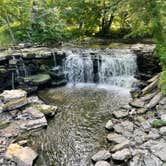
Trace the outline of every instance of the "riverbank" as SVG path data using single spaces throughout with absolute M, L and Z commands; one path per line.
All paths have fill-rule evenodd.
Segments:
M 96 162 L 95 166 L 105 166 L 114 164 L 118 163 L 125 164 L 132 166 L 141 165 L 150 166 L 164 166 L 166 159 L 166 126 L 166 116 L 165 112 L 166 102 L 166 98 L 162 94 L 159 86 L 159 78 L 160 74 L 154 75 L 154 77 L 147 81 L 149 86 L 144 87 L 141 91 L 134 96 L 133 100 L 130 101 L 128 105 L 121 107 L 118 112 L 113 112 L 112 114 L 114 118 L 111 118 L 106 124 L 105 128 L 111 132 L 107 136 L 107 141 L 114 145 L 107 149 L 103 149 L 97 153 L 91 159 Z M 110 161 L 112 162 L 105 162 Z
M 27 96 L 27 92 L 18 88 L 17 90 L 7 90 L 0 94 L 0 108 L 1 112 L 0 121 L 0 144 L 1 142 L 0 151 L 0 165 L 5 166 L 17 165 L 20 166 L 32 166 L 38 155 L 38 154 L 28 146 L 29 142 L 29 136 L 34 132 L 43 128 L 47 127 L 49 118 L 52 118 L 58 111 L 57 106 L 51 105 L 47 105 L 36 96 Z

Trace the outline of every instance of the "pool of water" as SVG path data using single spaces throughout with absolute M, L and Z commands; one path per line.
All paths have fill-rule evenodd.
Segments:
M 122 88 L 108 87 L 103 85 L 97 87 L 95 84 L 87 85 L 89 84 L 81 85 L 77 86 L 69 86 L 53 89 L 46 89 L 39 92 L 39 96 L 47 103 L 57 105 L 61 111 L 51 120 L 50 119 L 47 129 L 41 131 L 35 134 L 31 139 L 33 148 L 38 151 L 39 157 L 35 165 L 38 166 L 92 166 L 91 158 L 94 153 L 103 148 L 111 146 L 107 143 L 106 138 L 107 133 L 104 128 L 106 122 L 111 119 L 111 115 L 112 111 L 118 110 L 121 105 L 129 101 L 130 97 L 128 90 Z

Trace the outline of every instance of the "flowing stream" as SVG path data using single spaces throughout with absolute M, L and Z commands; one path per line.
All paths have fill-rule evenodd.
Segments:
M 39 92 L 39 96 L 47 103 L 57 105 L 61 111 L 51 120 L 49 122 L 47 129 L 38 132 L 31 138 L 32 146 L 39 152 L 39 157 L 36 163 L 36 166 L 89 166 L 93 165 L 91 161 L 91 156 L 99 150 L 106 147 L 110 147 L 106 140 L 107 133 L 104 128 L 105 124 L 111 117 L 112 111 L 118 110 L 120 106 L 128 102 L 130 98 L 129 91 L 135 81 L 134 76 L 137 68 L 136 65 L 136 57 L 129 49 L 115 50 L 117 49 L 100 50 L 83 50 L 79 50 L 71 51 L 66 52 L 67 56 L 63 65 L 63 70 L 68 72 L 67 76 L 69 84 L 65 87 L 46 89 Z

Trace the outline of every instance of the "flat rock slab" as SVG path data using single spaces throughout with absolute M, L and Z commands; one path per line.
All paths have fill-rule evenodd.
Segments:
M 114 146 L 111 150 L 111 152 L 115 152 L 120 150 L 124 148 L 127 148 L 129 146 L 130 142 L 128 139 L 127 141 L 125 141 L 121 143 Z
M 110 164 L 108 162 L 104 161 L 99 161 L 97 162 L 96 162 L 95 166 L 110 166 Z
M 25 130 L 29 131 L 30 130 L 34 130 L 40 128 L 48 126 L 47 125 L 47 121 L 45 117 L 44 117 L 40 119 L 38 119 L 25 121 L 21 123 L 20 121 L 20 128 L 21 130 Z
M 161 140 L 157 140 L 155 141 L 151 140 L 142 145 L 142 147 L 144 147 L 150 149 L 151 153 L 155 155 L 155 156 L 159 158 L 163 161 L 166 161 L 166 141 L 162 139 Z
M 107 135 L 107 137 L 108 141 L 119 144 L 120 143 L 122 143 L 128 140 L 123 136 L 119 134 L 113 133 L 111 133 Z
M 32 106 L 37 109 L 41 112 L 46 116 L 51 117 L 55 115 L 58 111 L 58 107 L 53 105 L 40 104 Z
M 114 125 L 114 127 L 113 127 L 116 132 L 119 133 L 123 134 L 124 133 L 125 135 L 124 131 L 127 132 L 132 132 L 134 130 L 134 126 L 132 122 L 126 120 L 122 122 Z
M 154 96 L 150 101 L 147 106 L 148 109 L 150 109 L 154 107 L 159 103 L 163 96 L 161 92 L 160 92 Z
M 22 106 L 26 105 L 28 101 L 27 100 L 27 92 L 23 90 L 19 89 L 15 90 L 6 90 L 2 93 L 0 95 L 0 99 L 3 104 L 2 107 L 3 110 L 11 110 L 22 107 Z
M 21 117 L 22 115 L 22 119 L 39 119 L 44 117 L 44 114 L 37 109 L 36 109 L 32 107 L 29 107 L 24 110 L 23 111 Z
M 92 160 L 96 162 L 99 161 L 103 160 L 107 160 L 111 158 L 111 155 L 109 151 L 105 150 L 102 150 L 96 153 L 96 154 L 92 156 Z
M 118 119 L 127 117 L 128 115 L 128 111 L 126 110 L 117 110 L 119 111 L 115 111 L 112 113 L 114 117 Z
M 132 107 L 139 108 L 144 108 L 145 104 L 146 103 L 138 99 L 135 100 L 129 103 Z
M 126 161 L 131 158 L 131 151 L 130 153 L 129 149 L 125 148 L 127 149 L 124 149 L 120 151 L 118 151 L 113 154 L 112 153 L 112 158 L 113 160 L 122 161 Z
M 28 147 L 23 147 L 17 144 L 12 144 L 7 148 L 6 157 L 9 158 L 17 163 L 18 166 L 32 166 L 34 161 L 37 157 L 38 156 L 37 153 L 30 148 Z

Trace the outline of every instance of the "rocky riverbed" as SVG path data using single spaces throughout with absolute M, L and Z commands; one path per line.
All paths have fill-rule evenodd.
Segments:
M 134 98 L 130 101 L 128 105 L 121 107 L 117 113 L 117 111 L 112 113 L 113 117 L 107 122 L 105 126 L 106 130 L 110 131 L 106 138 L 110 144 L 110 149 L 102 149 L 93 156 L 92 159 L 95 163 L 95 166 L 105 166 L 115 164 L 119 164 L 133 166 L 165 166 L 166 156 L 166 114 L 165 110 L 166 106 L 166 98 L 162 94 L 159 85 L 159 78 L 160 74 L 154 75 L 154 77 L 147 81 L 148 85 L 142 89 L 139 93 L 135 94 Z
M 6 90 L 0 94 L 0 108 L 1 112 L 0 121 L 0 165 L 5 166 L 17 165 L 20 166 L 31 166 L 37 157 L 39 155 L 33 150 L 27 146 L 28 142 L 28 138 L 32 132 L 48 126 L 47 120 L 48 118 L 54 116 L 58 110 L 57 106 L 44 104 L 37 96 L 33 96 L 27 97 L 27 92 L 20 89 L 14 90 Z

